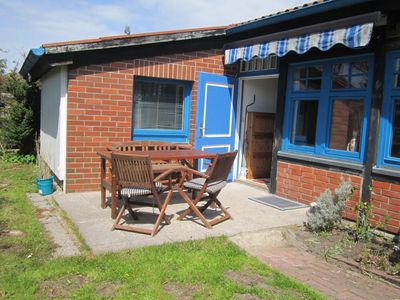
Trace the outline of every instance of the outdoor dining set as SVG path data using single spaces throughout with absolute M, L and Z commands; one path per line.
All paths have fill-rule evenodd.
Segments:
M 232 218 L 230 214 L 218 199 L 218 195 L 226 185 L 229 174 L 236 157 L 237 151 L 225 153 L 213 153 L 195 149 L 191 145 L 156 141 L 132 141 L 115 145 L 97 153 L 100 157 L 101 169 L 101 207 L 106 209 L 106 191 L 111 192 L 111 217 L 115 219 L 113 229 L 149 234 L 153 236 L 157 233 L 162 221 L 169 225 L 171 221 L 166 214 L 166 210 L 171 201 L 173 194 L 177 193 L 189 207 L 179 214 L 178 220 L 182 220 L 192 214 L 198 218 L 206 228 L 211 229 L 213 225 Z M 154 208 L 158 209 L 154 226 L 150 228 L 121 222 L 127 210 L 134 223 L 141 218 L 139 210 L 132 207 L 140 207 L 151 206 L 153 202 Z M 208 220 L 205 215 L 205 211 L 210 207 L 219 208 L 221 213 L 215 218 Z M 202 159 L 207 167 L 205 172 L 198 172 L 198 162 Z M 118 199 L 122 199 L 122 205 L 118 210 Z M 165 198 L 162 202 L 161 194 L 165 194 Z M 204 162 L 208 159 L 209 163 Z

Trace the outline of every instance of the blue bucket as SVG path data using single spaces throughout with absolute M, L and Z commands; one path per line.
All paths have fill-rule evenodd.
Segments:
M 45 179 L 41 179 L 37 178 L 35 180 L 40 195 L 44 196 L 52 194 L 53 190 L 53 176 L 52 176 Z

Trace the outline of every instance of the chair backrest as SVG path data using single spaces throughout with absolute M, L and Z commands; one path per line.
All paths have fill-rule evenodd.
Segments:
M 119 185 L 123 187 L 126 186 L 132 186 L 145 188 L 149 189 L 154 185 L 153 181 L 154 177 L 152 169 L 150 157 L 141 155 L 118 154 L 112 153 L 111 155 L 113 176 L 115 176 Z
M 109 147 L 108 146 L 108 150 L 113 151 L 126 151 L 130 152 L 137 151 L 147 151 L 168 150 L 191 149 L 194 147 L 190 144 L 186 144 L 174 143 L 158 141 L 129 141 L 131 142 L 119 143 Z
M 209 177 L 207 178 L 206 183 L 209 183 L 217 181 L 225 181 L 227 178 L 233 165 L 235 159 L 237 154 L 237 151 L 233 151 L 235 152 L 230 152 L 221 154 L 217 154 L 217 155 L 213 162 L 208 171 L 208 173 Z

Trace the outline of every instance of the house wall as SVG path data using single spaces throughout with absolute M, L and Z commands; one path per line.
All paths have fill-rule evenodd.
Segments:
M 60 67 L 52 70 L 42 78 L 41 99 L 41 126 L 40 135 L 41 153 L 53 173 L 57 176 L 59 180 L 64 180 L 65 175 L 66 157 L 66 149 L 65 145 L 66 137 L 66 113 L 67 91 L 67 71 L 66 67 Z
M 391 232 L 395 233 L 399 233 L 400 223 L 400 184 L 396 183 L 387 182 L 379 180 L 372 180 L 372 187 L 371 199 L 373 218 L 374 221 L 373 224 L 383 228 Z
M 351 199 L 347 202 L 344 217 L 352 220 L 356 220 L 356 213 L 355 209 L 360 200 L 360 190 L 362 182 L 362 178 L 359 176 L 313 167 L 293 163 L 278 161 L 277 178 L 277 186 L 276 193 L 280 196 L 303 203 L 308 204 L 315 201 L 317 197 L 327 189 L 330 189 L 333 193 L 335 188 L 339 185 L 341 178 L 345 180 L 350 180 L 354 188 L 354 192 Z
M 197 100 L 198 72 L 205 72 L 223 75 L 230 70 L 224 70 L 222 50 L 211 49 L 213 50 L 192 52 L 124 61 L 117 61 L 112 63 L 91 65 L 70 69 L 68 83 L 68 125 L 67 148 L 67 169 L 66 192 L 94 191 L 99 189 L 100 174 L 99 159 L 96 152 L 112 144 L 131 140 L 132 124 L 132 101 L 135 75 L 193 81 L 191 102 L 190 131 L 190 142 L 194 143 L 194 136 Z

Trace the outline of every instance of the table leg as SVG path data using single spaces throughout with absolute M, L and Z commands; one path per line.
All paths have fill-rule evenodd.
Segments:
M 117 184 L 116 179 L 113 175 L 112 179 L 111 190 L 111 218 L 114 219 L 117 217 Z
M 104 181 L 106 177 L 106 162 L 105 158 L 101 157 L 100 160 L 101 174 L 100 178 L 101 196 L 101 208 L 106 208 L 106 188 L 104 185 Z
M 201 170 L 198 170 L 198 159 L 194 159 L 193 162 L 193 169 L 199 171 Z M 195 190 L 192 190 L 192 199 L 194 200 L 196 198 L 197 194 Z

